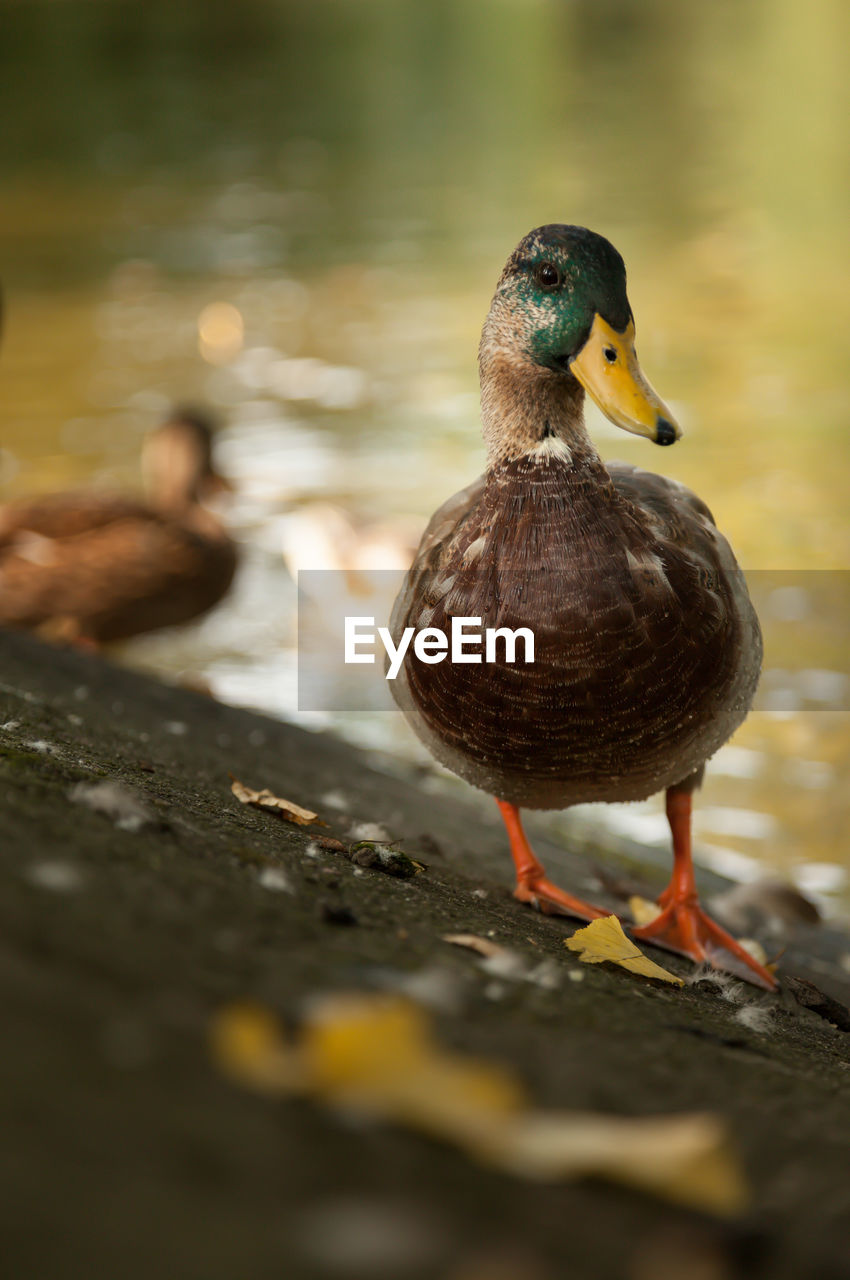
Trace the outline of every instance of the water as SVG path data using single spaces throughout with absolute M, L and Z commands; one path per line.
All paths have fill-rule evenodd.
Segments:
M 230 516 L 245 547 L 245 570 L 232 599 L 197 627 L 127 645 L 121 659 L 168 674 L 205 675 L 218 695 L 295 717 L 294 590 L 285 564 L 321 567 L 344 545 L 343 568 L 367 554 L 397 564 L 434 506 L 481 471 L 475 355 L 480 325 L 504 258 L 527 229 L 546 221 L 579 221 L 609 236 L 626 258 L 643 368 L 686 428 L 683 443 L 662 452 L 589 414 L 601 452 L 677 476 L 706 499 L 751 578 L 767 634 L 767 666 L 759 708 L 711 767 L 696 822 L 701 858 L 746 877 L 768 867 L 839 904 L 850 904 L 846 568 L 850 560 L 846 378 L 847 290 L 848 10 L 840 2 L 712 4 L 460 0 L 445 4 L 365 3 L 43 3 L 33 0 L 0 9 L 0 103 L 11 126 L 0 134 L 0 221 L 5 299 L 0 494 L 11 495 L 73 484 L 137 485 L 139 439 L 172 400 L 203 400 L 222 415 L 221 462 L 239 486 Z M 569 817 L 649 840 L 666 838 L 657 801 Z M 339 730 L 391 752 L 417 752 L 398 716 L 337 717 Z

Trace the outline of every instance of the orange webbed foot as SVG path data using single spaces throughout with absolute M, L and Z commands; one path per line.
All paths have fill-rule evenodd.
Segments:
M 611 913 L 572 896 L 541 875 L 536 878 L 518 879 L 514 894 L 515 898 L 534 907 L 543 913 L 574 916 L 587 920 L 591 920 L 612 914 Z
M 673 840 L 674 867 L 670 883 L 658 899 L 660 913 L 646 925 L 630 929 L 634 938 L 687 956 L 699 963 L 707 963 L 719 970 L 725 970 L 744 980 L 771 991 L 777 990 L 778 983 L 774 975 L 703 911 L 699 903 L 691 852 L 691 792 L 702 776 L 698 773 L 678 786 L 668 788 L 666 795 L 666 810 Z
M 697 901 L 682 901 L 674 898 L 667 903 L 656 918 L 646 925 L 629 930 L 634 938 L 687 956 L 700 963 L 707 963 L 720 970 L 725 970 L 744 980 L 771 991 L 779 987 L 775 976 L 704 912 Z

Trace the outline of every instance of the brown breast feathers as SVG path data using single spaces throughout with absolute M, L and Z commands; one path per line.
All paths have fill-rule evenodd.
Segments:
M 595 456 L 574 461 L 554 454 L 545 458 L 526 456 L 494 468 L 479 485 L 470 487 L 467 509 L 442 536 L 435 517 L 394 614 L 393 629 L 434 627 L 450 634 L 453 617 L 481 617 L 483 627 L 533 630 L 534 664 L 525 665 L 521 640 L 512 666 L 504 660 L 505 646 L 497 641 L 495 664 L 423 663 L 410 652 L 393 691 L 417 731 L 438 758 L 470 781 L 524 806 L 557 807 L 581 801 L 642 798 L 688 775 L 724 741 L 749 708 L 760 664 L 760 637 L 736 564 L 705 507 L 675 483 L 625 467 L 606 470 Z

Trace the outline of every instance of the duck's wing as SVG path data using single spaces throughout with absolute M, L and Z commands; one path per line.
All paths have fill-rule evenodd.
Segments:
M 485 488 L 486 477 L 482 476 L 448 499 L 433 515 L 422 536 L 412 564 L 394 605 L 390 625 L 393 634 L 405 624 L 417 599 L 426 593 L 429 580 L 440 571 L 442 564 L 450 558 L 455 545 L 478 510 L 481 497 Z
M 686 629 L 694 633 L 694 644 L 702 643 L 708 633 L 716 628 L 731 635 L 728 651 L 739 672 L 741 684 L 748 686 L 747 705 L 751 701 L 762 660 L 762 640 L 758 619 L 751 602 L 744 577 L 728 541 L 717 528 L 711 510 L 696 494 L 674 479 L 651 473 L 629 464 L 615 463 L 606 468 L 618 493 L 637 509 L 651 536 L 657 565 L 677 592 Z
M 228 539 L 206 537 L 181 524 L 143 511 L 70 537 L 56 538 L 34 533 L 17 539 L 0 558 L 0 625 L 41 630 L 58 638 L 86 638 L 103 643 L 189 620 L 213 605 L 228 589 L 235 567 L 235 551 Z
M 0 505 L 0 554 L 20 539 L 30 536 L 54 539 L 75 536 L 132 517 L 142 518 L 150 513 L 141 501 L 115 494 L 79 490 L 46 495 L 34 498 L 16 500 Z
M 451 497 L 434 513 L 421 538 L 414 562 L 414 566 L 431 558 L 434 552 L 452 541 L 456 535 L 460 533 L 477 507 L 485 487 L 486 477 L 482 475 L 469 485 Z
M 643 470 L 631 464 L 618 462 L 606 465 L 608 472 L 617 492 L 643 513 L 654 536 L 670 547 L 690 552 L 695 557 L 703 556 L 717 567 L 738 572 L 738 567 L 728 542 L 718 530 L 710 509 L 696 494 L 674 479 Z

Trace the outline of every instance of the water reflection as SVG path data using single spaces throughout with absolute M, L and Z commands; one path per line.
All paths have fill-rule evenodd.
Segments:
M 126 656 L 164 671 L 204 671 L 223 695 L 292 714 L 295 685 L 291 566 L 318 547 L 321 504 L 345 513 L 351 535 L 383 525 L 405 543 L 438 503 L 481 471 L 475 355 L 481 321 L 504 256 L 526 230 L 549 219 L 583 222 L 609 235 L 627 258 L 642 363 L 687 431 L 675 451 L 652 451 L 590 414 L 602 452 L 676 475 L 706 498 L 748 570 L 807 571 L 756 588 L 769 646 L 761 706 L 713 766 L 700 812 L 702 846 L 808 876 L 807 866 L 849 867 L 846 603 L 823 603 L 813 570 L 840 569 L 850 561 L 845 367 L 847 154 L 846 7 L 834 0 L 799 7 L 732 3 L 698 6 L 594 0 L 435 4 L 206 4 L 33 3 L 5 8 L 0 98 L 15 126 L 0 135 L 6 317 L 0 476 L 4 496 L 88 482 L 134 485 L 140 438 L 173 399 L 206 401 L 227 415 L 220 464 L 239 484 L 232 518 L 246 550 L 246 567 L 233 599 L 192 631 L 149 640 Z M 342 726 L 394 750 L 415 750 L 398 719 Z M 647 836 L 660 811 L 650 804 L 604 819 Z M 598 810 L 568 821 L 601 822 Z

